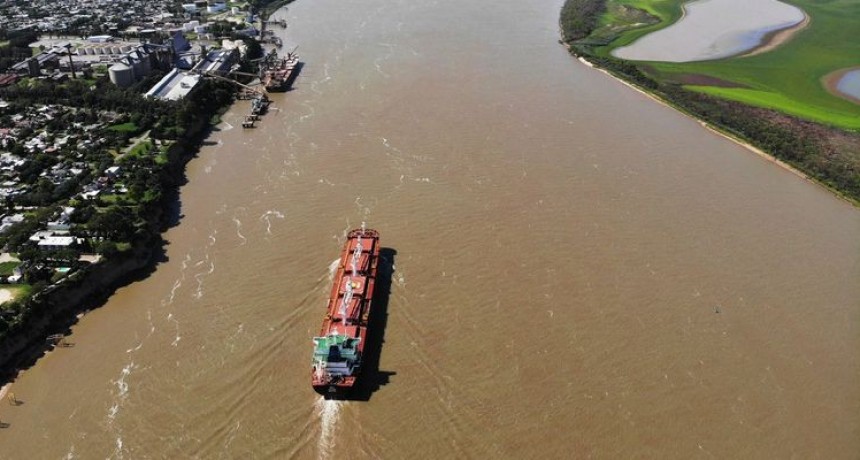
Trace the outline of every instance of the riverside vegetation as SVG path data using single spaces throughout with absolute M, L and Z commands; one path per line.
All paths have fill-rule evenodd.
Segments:
M 571 52 L 659 97 L 677 108 L 713 125 L 725 133 L 758 147 L 854 202 L 860 203 L 860 106 L 831 95 L 820 81 L 828 73 L 854 65 L 860 44 L 847 36 L 860 18 L 860 6 L 844 0 L 825 3 L 797 0 L 788 2 L 803 9 L 811 17 L 811 24 L 796 37 L 774 50 L 753 56 L 684 63 L 628 61 L 612 57 L 612 50 L 629 44 L 642 36 L 670 25 L 681 17 L 684 0 L 657 1 L 647 0 L 567 0 L 562 9 L 560 20 L 563 38 Z
M 20 182 L 21 192 L 7 198 L 0 208 L 7 213 L 19 213 L 23 220 L 7 229 L 0 239 L 0 243 L 7 251 L 17 254 L 21 261 L 3 265 L 4 272 L 20 271 L 24 285 L 5 288 L 16 290 L 15 298 L 0 305 L 0 370 L 11 376 L 30 346 L 40 347 L 46 336 L 64 329 L 82 307 L 96 306 L 117 287 L 149 265 L 164 244 L 160 234 L 172 219 L 167 211 L 176 203 L 176 190 L 184 181 L 184 165 L 195 153 L 211 127 L 234 100 L 235 87 L 228 82 L 205 79 L 185 98 L 176 102 L 147 98 L 142 94 L 162 76 L 157 73 L 126 89 L 115 87 L 106 76 L 75 79 L 66 81 L 27 79 L 0 91 L 0 98 L 5 104 L 0 123 L 16 126 L 10 130 L 18 139 L 6 144 L 13 158 L 25 158 L 13 173 Z M 74 209 L 67 217 L 68 232 L 78 242 L 66 249 L 50 250 L 37 246 L 31 235 L 44 228 L 63 210 Z M 38 137 L 49 142 L 64 136 L 85 139 L 85 144 L 70 142 L 50 152 L 28 152 L 23 141 L 41 132 Z M 263 53 L 258 42 L 246 39 L 249 51 L 242 63 L 243 70 L 250 70 L 251 61 Z M 76 168 L 77 175 L 54 183 L 46 178 L 46 172 Z M 98 195 L 86 196 L 87 184 L 113 184 Z M 82 260 L 81 253 L 97 253 L 100 259 L 96 264 Z M 105 173 L 110 167 L 119 168 L 117 175 L 109 179 Z M 33 118 L 34 107 L 44 112 L 37 120 Z
M 24 279 L 29 288 L 26 295 L 4 303 L 0 312 L 0 362 L 14 354 L 6 351 L 19 349 L 22 341 L 34 338 L 38 330 L 50 327 L 46 318 L 59 314 L 54 309 L 70 309 L 69 300 L 53 293 L 60 291 L 110 291 L 110 286 L 95 278 L 93 272 L 130 271 L 144 267 L 161 244 L 160 234 L 167 222 L 165 210 L 175 199 L 171 192 L 184 181 L 183 167 L 202 140 L 214 115 L 232 102 L 234 90 L 229 83 L 206 80 L 184 100 L 174 102 L 144 98 L 141 91 L 146 86 L 146 82 L 129 90 L 117 88 L 103 77 L 93 83 L 83 80 L 71 80 L 66 83 L 24 81 L 0 93 L 0 98 L 10 103 L 13 111 L 48 104 L 65 108 L 86 107 L 85 110 L 68 111 L 56 122 L 72 124 L 79 117 L 87 118 L 100 111 L 119 112 L 127 122 L 114 125 L 102 132 L 110 141 L 84 154 L 84 162 L 92 168 L 81 175 L 90 178 L 114 163 L 125 171 L 122 180 L 125 192 L 113 193 L 86 200 L 79 198 L 84 181 L 78 178 L 56 188 L 36 174 L 37 185 L 30 192 L 15 199 L 37 209 L 26 212 L 25 220 L 9 229 L 0 239 L 8 250 L 19 255 Z M 74 207 L 70 232 L 80 243 L 73 248 L 51 251 L 38 248 L 28 237 L 43 227 L 64 207 Z M 121 154 L 119 147 L 127 144 L 132 136 L 149 132 L 149 140 Z M 78 260 L 82 251 L 101 254 L 102 261 L 93 265 Z M 55 276 L 55 267 L 66 267 L 72 273 L 60 279 Z M 53 161 L 43 154 L 28 164 Z M 126 273 L 114 273 L 117 280 Z

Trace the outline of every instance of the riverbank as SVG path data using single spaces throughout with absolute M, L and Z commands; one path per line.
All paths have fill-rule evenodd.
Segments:
M 767 41 L 757 40 L 753 53 L 741 53 L 723 58 L 688 62 L 668 62 L 679 60 L 663 51 L 663 58 L 646 61 L 627 61 L 638 66 L 652 78 L 669 83 L 685 84 L 685 89 L 706 93 L 712 96 L 752 106 L 775 110 L 802 119 L 851 131 L 860 131 L 860 104 L 844 98 L 834 97 L 819 79 L 832 72 L 857 65 L 856 57 L 860 51 L 860 45 L 849 32 L 860 18 L 860 6 L 844 3 L 824 5 L 810 0 L 791 0 L 784 2 L 800 9 L 798 20 L 803 27 L 784 29 L 782 33 L 765 34 Z M 603 6 L 606 12 L 598 17 L 596 27 L 581 32 L 583 36 L 575 41 L 577 47 L 587 47 L 589 53 L 601 57 L 615 57 L 612 52 L 682 23 L 684 0 L 655 1 L 651 0 L 590 0 Z M 698 86 L 687 85 L 689 75 L 704 75 L 716 81 L 731 82 L 730 87 Z M 697 32 L 688 28 L 686 34 L 695 40 Z M 710 32 L 715 47 L 720 45 L 720 39 Z M 717 23 L 722 21 L 715 16 L 711 21 Z M 810 19 L 803 25 L 804 15 Z M 644 21 L 630 18 L 649 18 Z M 573 21 L 565 20 L 563 26 Z
M 607 70 L 595 65 L 583 57 L 578 57 L 578 60 L 585 65 L 602 73 L 645 96 L 661 105 L 677 110 L 683 113 L 691 119 L 696 121 L 706 129 L 716 134 L 726 138 L 767 160 L 812 183 L 822 185 L 818 182 L 802 171 L 788 163 L 779 159 L 759 148 L 747 141 L 702 120 L 680 107 L 671 103 L 664 99 L 618 76 Z M 856 205 L 860 206 L 860 202 L 841 193 L 835 193 L 840 197 Z M 567 47 L 570 52 L 570 46 Z
M 185 167 L 211 132 L 211 111 L 201 105 L 201 112 L 191 118 L 183 137 L 171 146 L 165 154 L 166 162 L 153 172 L 159 179 L 160 186 L 165 192 L 158 201 L 146 205 L 147 228 L 140 231 L 131 249 L 83 267 L 78 271 L 32 295 L 15 301 L 20 303 L 15 309 L 20 312 L 21 319 L 13 329 L 6 330 L 0 339 L 0 383 L 11 383 L 20 371 L 29 367 L 57 345 L 55 341 L 47 340 L 50 336 L 67 334 L 83 313 L 103 305 L 118 288 L 148 276 L 163 259 L 164 245 L 161 234 L 178 221 L 178 187 L 185 183 Z M 217 107 L 216 113 L 222 113 L 230 106 Z
M 752 87 L 738 84 L 731 78 L 722 79 L 713 72 L 694 73 L 680 70 L 700 67 L 715 68 L 724 62 L 697 63 L 693 66 L 650 62 L 644 63 L 621 60 L 607 55 L 612 45 L 597 45 L 589 41 L 589 32 L 580 30 L 578 34 L 583 39 L 563 40 L 569 51 L 580 59 L 647 94 L 652 98 L 683 112 L 755 152 L 769 157 L 775 162 L 810 180 L 825 186 L 837 195 L 847 199 L 856 205 L 860 205 L 860 134 L 804 119 L 768 108 L 751 105 L 718 96 L 726 92 L 756 92 Z M 791 34 L 775 35 L 761 47 L 776 46 L 776 41 L 781 40 L 783 44 L 803 28 L 798 28 Z M 704 82 L 719 81 L 721 86 L 692 86 L 689 82 L 697 79 Z M 563 28 L 572 21 L 560 21 L 562 37 L 572 37 L 571 33 Z M 606 0 L 594 0 L 602 3 L 605 9 Z M 664 72 L 669 67 L 676 72 Z M 809 27 L 810 19 L 803 27 Z

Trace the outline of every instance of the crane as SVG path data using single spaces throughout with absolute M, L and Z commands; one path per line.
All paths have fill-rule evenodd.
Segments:
M 213 70 L 196 70 L 201 76 L 206 77 L 214 78 L 219 80 L 226 81 L 243 88 L 258 95 L 264 99 L 268 100 L 268 96 L 264 89 L 253 88 L 253 86 L 241 83 L 231 78 L 221 75 L 223 73 L 230 76 L 231 74 L 247 76 L 258 78 L 258 75 L 244 72 L 230 71 L 221 72 Z

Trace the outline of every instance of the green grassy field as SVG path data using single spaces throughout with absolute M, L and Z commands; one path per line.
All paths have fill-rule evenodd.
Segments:
M 600 26 L 590 37 L 613 41 L 607 46 L 596 50 L 599 55 L 608 55 L 613 49 L 627 45 L 645 35 L 669 26 L 681 17 L 683 0 L 607 0 L 607 12 L 601 17 Z
M 821 79 L 832 71 L 860 65 L 860 42 L 857 38 L 860 21 L 860 3 L 855 0 L 784 0 L 802 9 L 811 17 L 811 23 L 791 40 L 774 50 L 754 56 L 728 58 L 719 60 L 685 63 L 650 62 L 644 64 L 647 73 L 660 80 L 684 82 L 691 75 L 703 75 L 734 83 L 738 87 L 688 86 L 688 89 L 746 103 L 755 106 L 769 108 L 810 120 L 852 130 L 860 130 L 860 105 L 833 95 L 825 89 Z M 607 56 L 613 49 L 629 44 L 644 35 L 669 25 L 681 17 L 683 0 L 608 0 L 606 12 L 601 19 L 601 27 L 589 38 L 613 40 L 606 45 L 595 49 L 597 54 Z M 651 16 L 652 24 L 646 25 L 630 18 Z
M 127 122 L 125 123 L 119 124 L 108 127 L 109 130 L 117 132 L 121 132 L 136 133 L 141 129 L 137 125 L 132 122 Z

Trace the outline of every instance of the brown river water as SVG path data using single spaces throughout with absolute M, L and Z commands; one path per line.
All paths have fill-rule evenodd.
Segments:
M 0 405 L 0 459 L 104 458 L 619 458 L 858 458 L 860 444 L 860 212 L 835 196 L 573 59 L 557 41 L 560 0 L 427 0 L 300 0 L 278 14 L 288 19 L 285 49 L 297 45 L 305 65 L 292 92 L 275 95 L 273 109 L 253 131 L 238 128 L 248 103 L 237 103 L 188 168 L 189 183 L 181 189 L 181 222 L 167 232 L 166 258 L 148 278 L 120 289 L 104 306 L 83 316 L 68 339 L 76 346 L 55 350 L 20 375 L 11 388 L 23 405 Z M 338 256 L 346 231 L 365 222 L 381 231 L 390 281 L 377 368 L 368 372 L 369 391 L 356 401 L 323 401 L 310 387 L 311 338 L 319 329 L 330 286 L 330 265 Z

